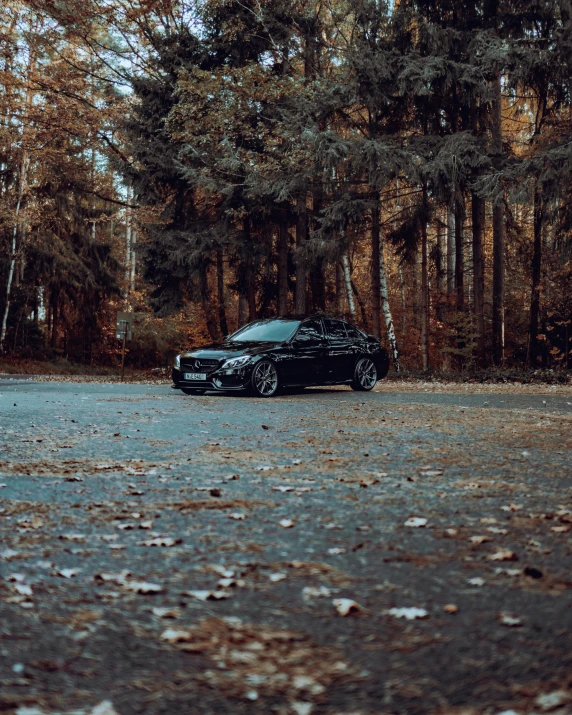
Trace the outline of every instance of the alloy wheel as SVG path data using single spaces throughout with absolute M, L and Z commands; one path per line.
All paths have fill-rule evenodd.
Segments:
M 261 362 L 255 367 L 252 379 L 254 388 L 257 394 L 264 397 L 269 397 L 275 394 L 278 388 L 278 374 L 275 366 L 270 362 L 265 361 Z
M 366 391 L 372 390 L 377 381 L 377 370 L 373 361 L 368 358 L 363 358 L 356 364 L 355 376 L 358 389 Z

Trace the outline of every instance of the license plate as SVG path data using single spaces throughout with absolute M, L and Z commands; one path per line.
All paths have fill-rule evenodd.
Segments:
M 205 381 L 207 379 L 207 375 L 204 373 L 184 373 L 184 379 L 188 381 L 195 380 L 201 381 Z

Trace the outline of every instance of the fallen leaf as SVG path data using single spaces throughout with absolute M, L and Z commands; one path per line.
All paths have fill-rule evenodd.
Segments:
M 500 612 L 498 615 L 498 619 L 501 624 L 510 627 L 520 627 L 523 623 L 522 619 L 515 615 L 511 613 L 507 612 Z
M 404 618 L 407 620 L 422 619 L 427 617 L 428 613 L 425 609 L 414 607 L 405 607 L 397 608 L 395 607 L 388 610 L 388 614 L 394 616 L 398 618 Z
M 487 558 L 488 560 L 497 561 L 518 561 L 518 557 L 516 553 L 512 551 L 507 550 L 505 551 L 500 551 L 493 554 L 488 555 Z
M 304 600 L 309 600 L 312 598 L 324 597 L 328 597 L 332 595 L 333 591 L 325 586 L 315 587 L 310 587 L 303 588 L 302 593 Z
M 94 581 L 108 582 L 118 584 L 124 584 L 131 575 L 131 571 L 125 570 L 118 573 L 98 573 L 94 575 Z
M 425 527 L 428 522 L 427 518 L 415 517 L 410 517 L 404 524 L 405 526 L 410 527 L 414 527 L 418 528 L 421 527 Z
M 122 584 L 127 590 L 132 591 L 139 594 L 147 595 L 151 595 L 155 594 L 162 593 L 164 589 L 160 585 L 152 583 L 144 582 L 128 581 Z
M 503 528 L 496 527 L 490 526 L 491 527 L 487 527 L 487 531 L 496 534 L 504 535 L 508 534 L 508 530 Z
M 355 601 L 351 599 L 345 598 L 337 598 L 332 601 L 335 608 L 339 615 L 344 616 L 352 615 L 361 611 L 360 605 Z
M 554 692 L 538 695 L 534 702 L 543 712 L 549 712 L 557 709 L 566 704 L 572 700 L 572 693 L 563 690 L 553 691 Z
M 191 596 L 197 599 L 202 601 L 213 600 L 220 600 L 229 598 L 233 595 L 231 592 L 224 590 L 208 591 L 210 590 L 193 590 L 182 593 L 186 596 Z
M 181 538 L 170 538 L 158 537 L 156 538 L 150 539 L 137 542 L 138 545 L 148 546 L 151 547 L 155 546 L 166 547 L 170 547 L 183 542 Z
M 224 589 L 228 588 L 239 587 L 245 587 L 245 581 L 241 579 L 226 578 L 222 578 L 217 582 L 217 586 L 218 586 Z
M 15 583 L 12 588 L 15 592 L 19 594 L 19 595 L 32 597 L 33 593 L 32 588 L 30 585 L 19 583 Z
M 181 614 L 181 609 L 177 608 L 159 607 L 155 607 L 150 610 L 154 615 L 160 618 L 178 618 Z
M 286 579 L 287 575 L 284 573 L 278 572 L 274 572 L 276 573 L 271 573 L 269 576 L 269 580 L 274 583 L 276 583 Z
M 234 569 L 230 569 L 220 564 L 215 564 L 213 565 L 209 565 L 207 568 L 211 571 L 225 578 L 230 578 L 234 577 L 236 573 Z
M 484 579 L 480 577 L 474 577 L 466 580 L 468 584 L 480 587 L 484 585 L 486 583 Z
M 290 704 L 290 708 L 294 711 L 295 715 L 310 715 L 314 707 L 312 703 L 305 702 L 301 701 L 295 701 Z
M 191 640 L 192 635 L 190 631 L 181 629 L 168 628 L 162 632 L 160 638 L 168 643 L 173 644 L 180 642 L 185 642 Z
M 107 701 L 103 701 L 90 710 L 89 715 L 120 715 L 115 709 L 110 701 L 106 700 Z

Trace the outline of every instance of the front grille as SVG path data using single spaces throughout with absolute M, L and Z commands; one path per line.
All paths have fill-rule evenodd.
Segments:
M 201 359 L 187 358 L 181 360 L 181 369 L 196 372 L 212 373 L 218 366 L 220 361 L 214 359 Z

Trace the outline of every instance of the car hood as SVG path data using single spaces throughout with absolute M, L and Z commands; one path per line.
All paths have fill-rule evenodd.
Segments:
M 265 352 L 277 346 L 280 343 L 272 342 L 240 342 L 230 342 L 205 346 L 199 349 L 183 353 L 181 357 L 212 359 L 216 359 L 221 360 L 244 355 L 257 355 Z

